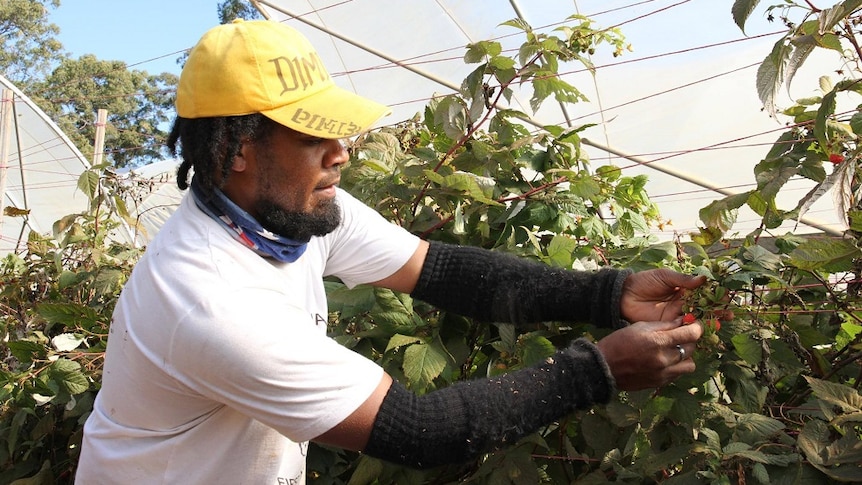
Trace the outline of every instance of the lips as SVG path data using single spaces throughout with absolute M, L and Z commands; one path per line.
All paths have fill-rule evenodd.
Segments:
M 328 199 L 336 197 L 336 186 L 340 181 L 340 177 L 336 177 L 328 180 L 324 182 L 317 185 L 314 192 L 317 196 L 326 198 Z
M 323 183 L 322 183 L 315 187 L 315 190 L 324 190 L 332 188 L 337 185 L 340 181 L 340 177 L 339 177 L 332 179 Z

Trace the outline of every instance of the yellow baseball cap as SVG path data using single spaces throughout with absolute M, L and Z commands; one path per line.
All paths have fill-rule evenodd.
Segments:
M 298 31 L 281 23 L 267 20 L 246 21 L 238 20 L 210 29 L 192 49 L 180 76 L 176 99 L 177 114 L 184 118 L 223 117 L 260 113 L 283 125 L 303 133 L 330 139 L 350 137 L 367 129 L 381 117 L 391 112 L 388 107 L 336 86 L 310 42 Z

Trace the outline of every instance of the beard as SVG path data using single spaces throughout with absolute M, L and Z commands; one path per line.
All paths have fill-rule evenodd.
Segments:
M 341 222 L 341 215 L 339 205 L 333 200 L 327 200 L 310 213 L 291 211 L 283 209 L 270 200 L 264 199 L 257 202 L 256 209 L 260 224 L 266 229 L 278 235 L 301 242 L 308 242 L 313 236 L 323 236 L 335 230 Z

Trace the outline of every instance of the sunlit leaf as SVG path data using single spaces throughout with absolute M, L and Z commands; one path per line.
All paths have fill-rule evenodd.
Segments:
M 420 343 L 409 346 L 405 351 L 403 367 L 405 375 L 412 382 L 418 383 L 422 387 L 426 386 L 443 372 L 447 363 L 447 358 L 445 354 L 434 346 L 423 343 Z
M 56 380 L 68 393 L 72 395 L 79 394 L 86 391 L 89 387 L 89 383 L 87 379 L 81 372 L 81 366 L 77 362 L 62 358 L 53 362 L 49 367 L 49 373 L 52 379 Z

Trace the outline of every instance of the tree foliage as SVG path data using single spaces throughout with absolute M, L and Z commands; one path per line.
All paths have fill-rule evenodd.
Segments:
M 575 15 L 555 31 L 540 34 L 519 20 L 505 23 L 525 39 L 517 54 L 505 55 L 497 42 L 485 41 L 468 46 L 464 61 L 476 67 L 454 94 L 435 98 L 414 119 L 364 135 L 351 146 L 351 164 L 341 179 L 346 188 L 398 224 L 423 237 L 505 251 L 558 267 L 588 269 L 609 265 L 645 269 L 661 266 L 707 275 L 710 283 L 688 296 L 687 309 L 707 330 L 694 357 L 698 370 L 661 389 L 620 394 L 610 404 L 569 415 L 508 448 L 465 464 L 426 471 L 410 470 L 353 453 L 312 446 L 307 459 L 310 483 L 457 483 L 519 484 L 556 483 L 849 483 L 862 481 L 862 342 L 859 154 L 860 108 L 838 109 L 837 94 L 855 97 L 860 53 L 854 35 L 860 1 L 846 0 L 827 10 L 788 1 L 766 10 L 789 29 L 760 67 L 757 89 L 764 104 L 775 103 L 776 88 L 789 82 L 803 60 L 793 53 L 813 37 L 815 49 L 840 49 L 848 62 L 840 80 L 821 80 L 822 96 L 767 110 L 791 122 L 762 160 L 753 162 L 754 190 L 719 200 L 700 210 L 702 229 L 685 240 L 656 241 L 649 231 L 662 220 L 645 190 L 644 177 L 627 177 L 614 165 L 594 166 L 580 147 L 580 136 L 588 127 L 534 126 L 527 114 L 504 107 L 518 85 L 527 87 L 533 110 L 548 101 L 571 103 L 584 99 L 579 91 L 556 76 L 567 62 L 590 63 L 584 54 L 606 47 L 619 56 L 627 47 L 620 31 L 595 28 L 589 19 Z M 9 345 L 1 360 L 0 479 L 34 477 L 30 483 L 68 482 L 83 424 L 99 386 L 100 363 L 111 307 L 138 253 L 106 237 L 124 212 L 121 199 L 98 188 L 111 184 L 110 173 L 92 171 L 79 184 L 94 202 L 90 211 L 59 221 L 53 236 L 32 236 L 29 254 L 7 258 L 2 268 L 2 331 Z M 507 324 L 481 324 L 388 290 L 362 286 L 349 290 L 337 280 L 326 280 L 333 338 L 381 364 L 387 371 L 420 395 L 461 380 L 497 374 L 535 363 L 577 336 L 600 338 L 608 331 L 572 322 L 546 322 L 519 329 Z M 830 192 L 838 195 L 850 229 L 841 237 L 801 236 L 779 231 L 802 216 L 813 200 Z M 808 178 L 813 188 L 792 208 L 779 207 L 776 196 L 792 176 Z M 745 205 L 761 216 L 763 224 L 749 235 L 732 232 L 737 210 Z M 735 0 L 728 19 L 743 28 L 759 2 Z M 714 322 L 715 312 L 730 307 L 736 315 L 732 322 Z
M 173 74 L 148 75 L 145 71 L 131 70 L 121 61 L 103 61 L 90 54 L 76 59 L 65 58 L 44 80 L 32 84 L 30 96 L 58 125 L 70 138 L 86 157 L 92 158 L 97 127 L 96 122 L 98 110 L 105 109 L 108 115 L 108 121 L 105 127 L 105 156 L 116 167 L 134 166 L 162 159 L 165 155 L 164 144 L 166 137 L 165 127 L 174 115 L 173 100 L 178 77 Z
M 85 156 L 92 157 L 98 110 L 105 109 L 108 113 L 105 140 L 106 159 L 117 167 L 136 166 L 163 158 L 167 154 L 163 147 L 166 136 L 166 125 L 173 113 L 173 99 L 178 77 L 169 73 L 151 75 L 144 71 L 129 69 L 124 62 L 101 60 L 90 54 L 74 59 L 68 56 L 57 39 L 58 27 L 48 22 L 48 7 L 59 7 L 60 0 L 11 0 L 0 3 L 0 70 L 24 92 L 62 129 Z
M 15 83 L 25 85 L 50 71 L 53 64 L 63 56 L 62 46 L 55 37 L 59 30 L 56 25 L 49 23 L 47 19 L 47 9 L 51 7 L 55 8 L 60 5 L 60 0 L 4 0 L 0 5 L 0 70 L 6 78 Z

